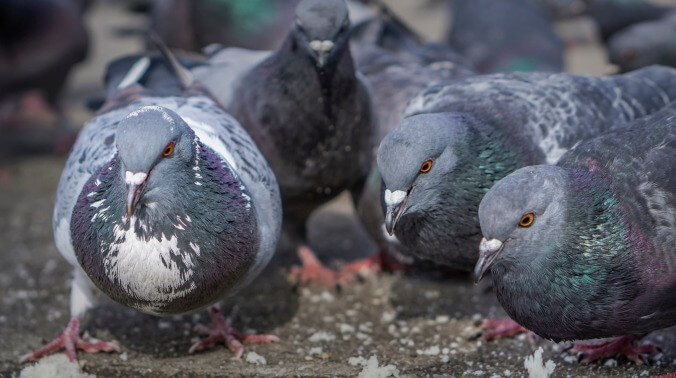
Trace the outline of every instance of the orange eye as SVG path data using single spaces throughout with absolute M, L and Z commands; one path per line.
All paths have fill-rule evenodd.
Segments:
M 430 171 L 432 167 L 432 160 L 425 160 L 427 161 L 423 162 L 420 168 L 419 172 L 422 173 L 426 173 Z
M 165 147 L 162 153 L 162 156 L 167 157 L 171 155 L 174 151 L 174 142 L 171 142 Z
M 527 213 L 522 216 L 519 222 L 519 227 L 525 227 L 523 228 L 529 227 L 531 226 L 533 222 L 535 217 L 535 213 Z

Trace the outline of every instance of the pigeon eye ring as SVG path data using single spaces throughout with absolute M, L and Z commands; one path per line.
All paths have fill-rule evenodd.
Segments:
M 433 163 L 431 159 L 427 159 L 429 160 L 424 161 L 421 166 L 419 172 L 422 173 L 426 173 L 430 171 Z
M 171 155 L 174 151 L 175 142 L 170 142 L 164 149 L 162 153 L 163 158 L 164 157 L 167 157 Z
M 526 228 L 531 226 L 534 221 L 535 215 L 534 213 L 530 212 L 525 214 L 521 217 L 521 218 L 518 225 L 521 227 Z

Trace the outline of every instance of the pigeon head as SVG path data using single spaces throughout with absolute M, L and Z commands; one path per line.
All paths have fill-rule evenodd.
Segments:
M 483 238 L 480 244 L 480 256 L 474 271 L 475 281 L 478 282 L 492 265 L 500 262 L 515 263 L 522 261 L 532 262 L 558 244 L 555 238 L 564 230 L 566 207 L 567 174 L 561 167 L 540 165 L 522 168 L 512 173 L 496 183 L 483 198 L 479 207 L 479 217 Z
M 292 32 L 296 41 L 315 62 L 318 67 L 323 68 L 338 60 L 336 58 L 348 43 L 349 28 L 350 24 L 347 7 L 344 0 L 303 0 L 297 5 L 295 16 L 295 22 Z
M 392 236 L 397 223 L 402 216 L 424 211 L 430 206 L 434 207 L 440 194 L 438 190 L 450 172 L 454 170 L 464 149 L 462 141 L 466 138 L 467 130 L 462 117 L 448 113 L 414 115 L 404 119 L 383 139 L 378 150 L 377 163 L 384 182 L 384 198 L 386 209 L 386 229 Z
M 128 217 L 132 216 L 136 207 L 142 200 L 146 203 L 157 202 L 157 196 L 161 195 L 163 185 L 172 183 L 171 180 L 175 175 L 171 173 L 189 164 L 193 159 L 194 150 L 192 146 L 194 134 L 182 118 L 174 112 L 168 109 L 155 106 L 146 106 L 131 113 L 120 122 L 116 137 L 116 145 L 126 188 L 126 212 Z

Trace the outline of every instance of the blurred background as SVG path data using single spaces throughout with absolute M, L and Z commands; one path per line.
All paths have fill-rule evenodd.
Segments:
M 81 125 L 93 117 L 104 98 L 104 75 L 107 63 L 123 55 L 144 52 L 148 46 L 147 31 L 153 29 L 182 56 L 199 58 L 200 50 L 214 43 L 257 49 L 274 49 L 285 36 L 293 19 L 294 0 L 0 0 L 0 298 L 0 376 L 18 371 L 15 357 L 42 343 L 39 335 L 54 335 L 67 318 L 68 278 L 70 271 L 53 247 L 51 221 L 54 192 L 67 155 Z M 482 73 L 519 70 L 565 71 L 579 74 L 602 75 L 627 71 L 652 64 L 676 65 L 676 0 L 412 0 L 382 0 L 393 12 L 424 39 L 450 44 Z M 379 322 L 394 311 L 411 326 L 424 328 L 416 338 L 433 339 L 435 334 L 462 335 L 457 351 L 473 362 L 452 371 L 460 377 L 465 371 L 500 372 L 522 366 L 522 357 L 530 353 L 530 345 L 522 339 L 486 349 L 469 340 L 477 313 L 503 315 L 496 301 L 464 280 L 442 283 L 411 278 L 388 278 L 362 287 L 348 288 L 338 300 L 328 291 L 296 291 L 269 282 L 258 284 L 236 298 L 233 306 L 247 307 L 246 313 L 268 329 L 276 327 L 283 339 L 293 340 L 300 325 L 318 327 L 326 317 L 351 307 L 361 323 Z M 121 361 L 118 356 L 86 356 L 82 359 L 101 376 L 135 374 L 150 366 L 148 375 L 179 375 L 184 363 L 203 363 L 202 374 L 244 373 L 241 366 L 233 370 L 203 356 L 185 357 L 189 338 L 186 323 L 190 316 L 165 321 L 111 305 L 95 313 L 93 328 L 107 336 L 111 333 L 129 349 L 134 362 Z M 374 248 L 353 216 L 350 202 L 344 195 L 311 218 L 310 241 L 320 256 L 368 255 Z M 295 374 L 308 363 L 307 374 L 351 375 L 355 369 L 347 364 L 328 365 L 295 342 L 267 349 L 269 363 L 280 363 L 295 358 L 300 362 L 269 374 Z M 423 375 L 451 372 L 439 362 L 438 353 L 419 353 L 398 363 Z M 604 366 L 582 367 L 572 364 L 565 367 L 571 376 L 643 376 L 642 367 L 629 366 L 621 370 L 604 370 Z M 335 355 L 353 356 L 356 339 L 336 340 Z M 243 298 L 252 293 L 267 304 L 253 309 Z M 431 319 L 441 319 L 435 327 L 424 329 Z M 671 331 L 661 341 L 676 339 Z M 305 301 L 310 309 L 298 310 Z M 389 295 L 387 304 L 377 299 Z M 553 346 L 546 354 L 559 353 Z M 249 325 L 249 317 L 237 320 Z M 366 303 L 362 309 L 354 303 Z
M 293 17 L 296 0 L 156 0 L 29 0 L 3 0 L 0 12 L 0 181 L 11 176 L 11 164 L 14 159 L 30 154 L 48 154 L 65 155 L 74 140 L 75 133 L 92 115 L 103 99 L 105 65 L 115 58 L 144 51 L 147 45 L 147 31 L 153 29 L 174 49 L 197 54 L 211 43 L 258 49 L 273 49 L 284 38 Z M 409 26 L 427 40 L 448 43 L 469 60 L 482 73 L 515 70 L 563 70 L 574 73 L 598 75 L 630 70 L 654 63 L 674 64 L 676 16 L 673 10 L 676 0 L 506 0 L 507 7 L 494 0 L 460 1 L 454 5 L 452 0 L 384 0 L 386 4 Z M 523 35 L 534 31 L 551 50 L 539 53 L 552 55 L 544 66 L 524 61 L 508 66 L 494 63 L 500 59 L 497 45 L 513 54 L 533 54 L 521 43 L 533 41 L 533 36 Z

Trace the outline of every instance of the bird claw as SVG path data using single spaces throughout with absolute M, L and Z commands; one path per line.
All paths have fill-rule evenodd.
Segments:
M 338 289 L 341 284 L 352 282 L 356 279 L 354 273 L 345 272 L 341 271 L 337 272 L 326 267 L 319 261 L 310 248 L 302 246 L 298 248 L 297 253 L 302 263 L 302 267 L 295 266 L 291 268 L 290 277 L 303 285 L 307 284 L 311 282 L 316 282 L 326 287 L 334 289 Z
M 613 357 L 620 355 L 638 364 L 651 365 L 650 356 L 660 352 L 660 349 L 653 344 L 639 344 L 630 336 L 617 338 L 601 344 L 575 344 L 570 350 L 571 353 L 578 353 L 578 363 L 586 364 L 601 359 Z
M 80 320 L 76 317 L 73 317 L 66 328 L 61 335 L 49 343 L 34 351 L 24 355 L 20 358 L 19 362 L 22 363 L 30 361 L 35 361 L 45 356 L 53 353 L 61 349 L 66 349 L 66 354 L 71 362 L 77 362 L 77 350 L 79 349 L 86 353 L 109 352 L 121 352 L 120 346 L 116 341 L 110 342 L 97 340 L 92 342 L 83 340 L 79 335 L 79 324 Z
M 483 332 L 483 338 L 488 341 L 506 338 L 510 338 L 518 334 L 525 332 L 529 332 L 529 338 L 534 342 L 534 338 L 530 331 L 512 320 L 505 320 L 485 319 L 481 325 Z
M 265 334 L 256 335 L 241 333 L 232 327 L 229 319 L 225 319 L 217 308 L 213 307 L 208 310 L 212 321 L 211 328 L 201 324 L 195 325 L 195 330 L 199 333 L 208 336 L 193 344 L 189 349 L 189 353 L 193 353 L 214 347 L 219 343 L 223 343 L 227 346 L 229 350 L 235 354 L 234 359 L 241 359 L 244 351 L 243 344 L 252 344 L 278 342 L 279 338 L 277 336 Z
M 386 271 L 394 272 L 395 271 L 406 271 L 406 266 L 398 262 L 382 251 L 379 251 L 368 257 L 345 265 L 341 268 L 340 273 L 346 275 L 354 274 L 365 275 L 371 275 Z

